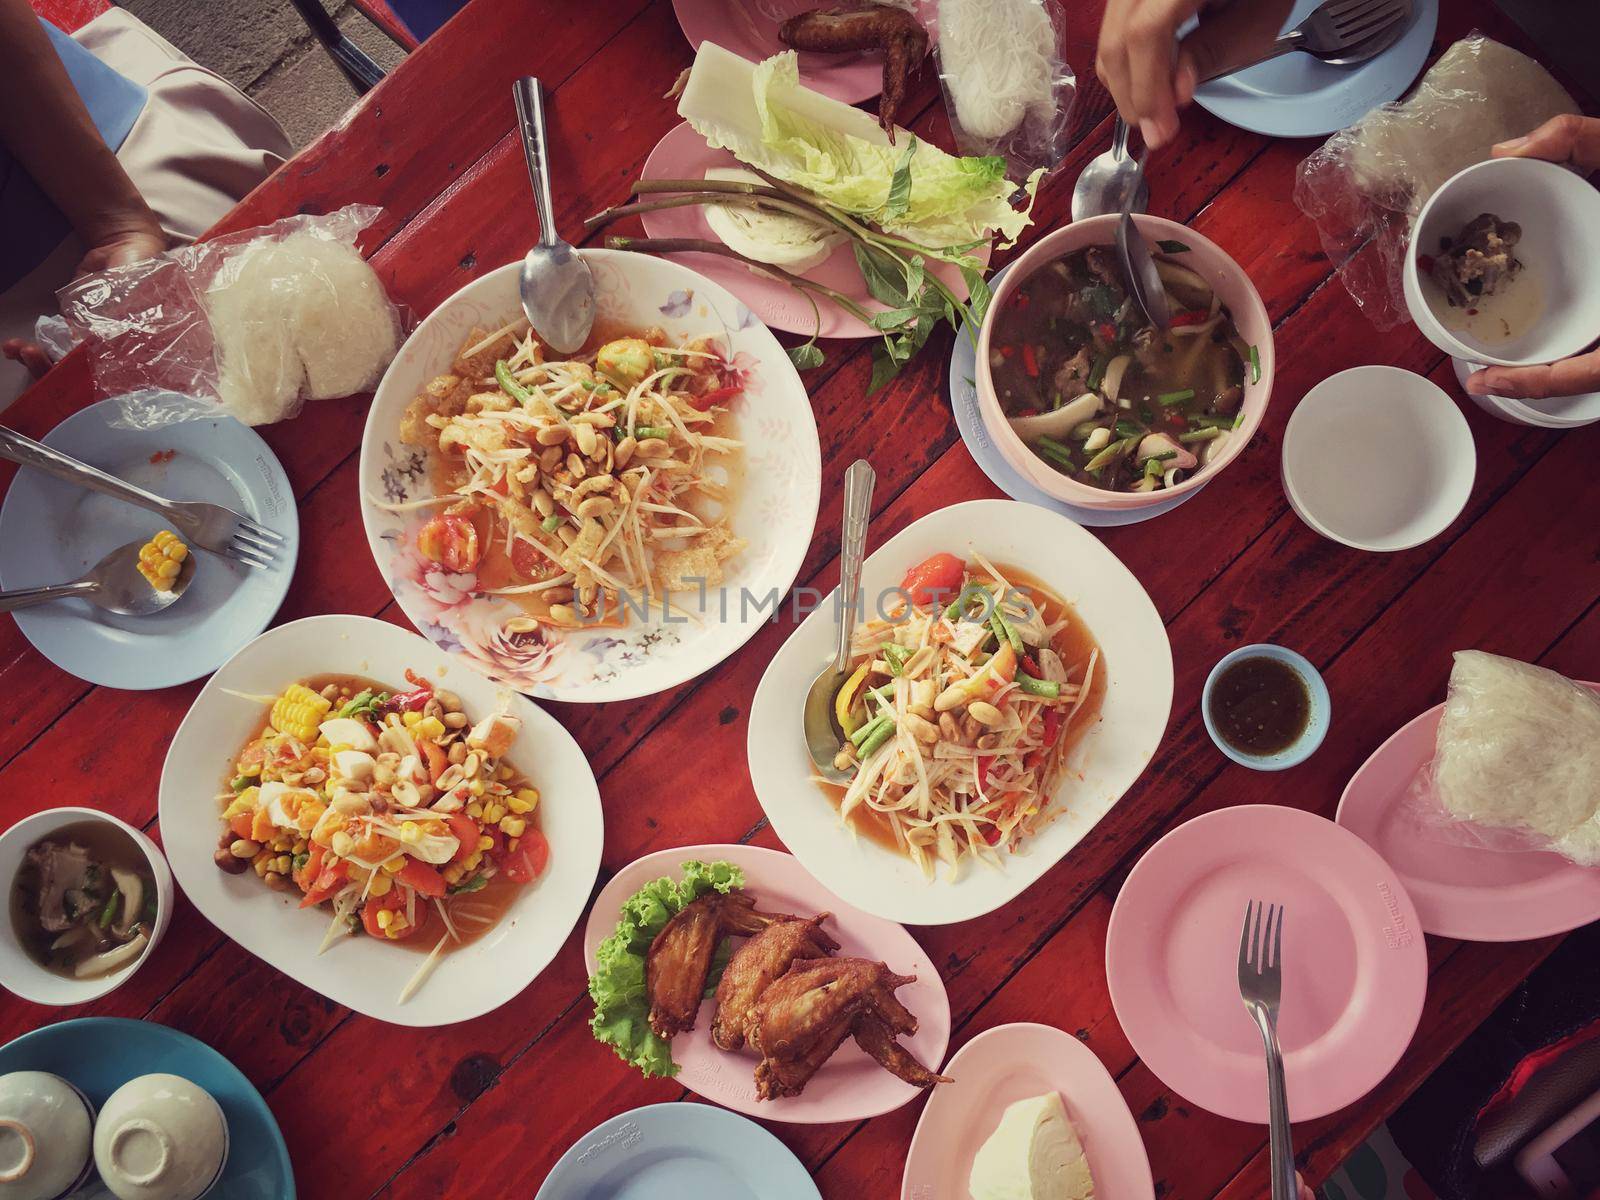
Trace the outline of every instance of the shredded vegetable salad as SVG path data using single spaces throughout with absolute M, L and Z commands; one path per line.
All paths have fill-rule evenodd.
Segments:
M 440 495 L 398 507 L 445 505 L 418 533 L 418 552 L 454 572 L 477 571 L 479 591 L 515 596 L 532 619 L 549 626 L 625 625 L 630 611 L 644 612 L 677 591 L 721 585 L 724 563 L 744 548 L 729 526 L 730 484 L 742 466 L 742 443 L 721 431 L 730 407 L 744 390 L 744 380 L 712 337 L 673 347 L 659 328 L 606 342 L 587 355 L 550 361 L 524 321 L 491 333 L 475 332 L 447 375 L 436 378 L 409 408 L 401 426 L 402 439 L 436 454 Z
M 550 849 L 538 826 L 539 793 L 505 759 L 520 732 L 520 718 L 499 710 L 472 724 L 455 694 L 435 688 L 408 670 L 409 690 L 396 693 L 357 677 L 331 677 L 292 684 L 273 701 L 264 727 L 237 755 L 221 802 L 224 827 L 214 861 L 232 875 L 252 871 L 273 889 L 301 893 L 300 907 L 329 905 L 333 914 L 321 951 L 342 936 L 359 932 L 390 943 L 410 939 L 438 922 L 431 954 L 400 998 L 408 999 L 442 952 L 488 931 L 520 885 L 531 883 L 545 870 Z
M 841 817 L 851 828 L 864 816 L 931 878 L 941 862 L 953 879 L 969 857 L 996 866 L 1053 815 L 1049 805 L 1067 769 L 1070 733 L 1097 715 L 1098 648 L 1068 637 L 1074 620 L 1063 601 L 1004 573 L 975 552 L 973 564 L 943 552 L 912 568 L 901 587 L 910 602 L 855 628 L 846 679 L 835 696 L 835 716 L 845 739 L 834 765 L 853 774 L 838 803 Z

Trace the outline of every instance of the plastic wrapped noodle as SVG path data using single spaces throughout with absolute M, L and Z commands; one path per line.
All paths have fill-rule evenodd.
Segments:
M 1317 226 L 1323 247 L 1353 298 L 1376 327 L 1387 330 L 1408 319 L 1400 277 L 1413 218 L 1434 190 L 1457 171 L 1488 158 L 1495 143 L 1526 134 L 1556 114 L 1579 111 L 1573 99 L 1545 69 L 1522 53 L 1475 33 L 1450 46 L 1406 99 L 1376 108 L 1356 124 L 1333 135 L 1300 165 L 1294 193 L 1296 204 Z
M 79 280 L 60 293 L 63 315 L 74 336 L 88 341 L 99 390 L 122 396 L 120 425 L 146 429 L 215 414 L 219 408 L 254 426 L 295 416 L 305 400 L 345 396 L 374 387 L 397 349 L 402 321 L 378 278 L 356 248 L 357 237 L 379 214 L 375 207 L 352 206 L 329 215 L 288 218 L 265 227 L 232 234 Z
M 1432 762 L 1413 785 L 1408 801 L 1414 814 L 1446 840 L 1503 850 L 1550 850 L 1584 866 L 1600 865 L 1600 696 L 1554 671 L 1479 651 L 1457 651 Z

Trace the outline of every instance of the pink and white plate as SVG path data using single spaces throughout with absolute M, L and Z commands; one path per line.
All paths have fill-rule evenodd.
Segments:
M 707 39 L 756 63 L 788 49 L 778 38 L 778 27 L 787 19 L 818 7 L 814 0 L 673 0 L 673 8 L 682 32 L 695 50 Z M 850 105 L 877 96 L 882 90 L 883 58 L 879 53 L 861 51 L 835 54 L 800 52 L 798 58 L 800 81 L 807 87 Z
M 909 1147 L 900 1200 L 936 1200 L 964 1194 L 974 1157 L 1011 1103 L 1053 1091 L 1059 1093 L 1084 1146 L 1096 1194 L 1121 1200 L 1153 1200 L 1154 1186 L 1146 1151 L 1133 1116 L 1114 1081 L 1094 1052 L 1072 1035 L 1054 1027 L 1035 1023 L 1001 1024 L 978 1035 L 957 1052 L 943 1070 L 954 1081 L 934 1088 Z
M 1415 902 L 1424 932 L 1470 941 L 1499 942 L 1525 940 L 1563 933 L 1600 918 L 1600 871 L 1578 867 L 1555 853 L 1506 851 L 1451 844 L 1429 837 L 1401 805 L 1414 776 L 1433 757 L 1436 731 L 1444 706 L 1440 704 L 1413 719 L 1390 737 L 1352 777 L 1341 799 L 1336 820 L 1372 846 L 1394 869 Z M 1600 683 L 1585 684 L 1600 692 Z
M 760 910 L 808 916 L 825 911 L 833 916 L 822 927 L 840 943 L 839 956 L 857 956 L 883 962 L 894 972 L 916 978 L 895 993 L 920 1022 L 918 1032 L 900 1043 L 929 1069 L 938 1070 L 949 1043 L 950 1005 L 940 974 L 924 951 L 902 926 L 861 912 L 824 889 L 789 854 L 738 844 L 710 844 L 675 848 L 646 855 L 618 871 L 596 899 L 583 932 L 586 969 L 593 974 L 599 944 L 613 932 L 623 901 L 646 884 L 664 876 L 681 877 L 681 863 L 692 860 L 732 862 L 744 872 L 747 892 L 754 897 Z M 861 1120 L 895 1110 L 922 1093 L 896 1077 L 847 1040 L 797 1096 L 768 1101 L 757 1100 L 753 1074 L 759 1058 L 752 1050 L 730 1053 L 715 1048 L 710 1036 L 713 1002 L 703 1002 L 694 1028 L 673 1038 L 672 1053 L 681 1070 L 675 1080 L 706 1099 L 743 1114 L 791 1123 L 812 1124 Z
M 1420 1019 L 1427 981 L 1426 950 L 1418 915 L 1398 875 L 1364 841 L 1329 820 L 1297 809 L 1255 804 L 1223 809 L 1196 818 L 1163 837 L 1136 863 L 1116 901 L 1107 935 L 1107 972 L 1114 1009 L 1138 1056 L 1168 1087 L 1202 1108 L 1233 1120 L 1268 1122 L 1265 1062 L 1260 1036 L 1241 1002 L 1237 981 L 1238 946 L 1247 901 L 1255 900 L 1285 905 L 1283 991 L 1279 1023 L 1291 1117 L 1299 1122 L 1329 1114 L 1360 1099 L 1390 1072 L 1409 1043 Z
M 879 333 L 826 297 L 816 296 L 816 311 L 806 297 L 780 280 L 756 274 L 737 260 L 701 252 L 669 256 L 722 285 L 746 304 L 768 326 L 809 336 L 820 327 L 820 337 L 861 338 L 878 337 Z M 742 164 L 729 152 L 713 148 L 685 121 L 668 132 L 649 155 L 640 176 L 645 179 L 702 179 L 709 168 L 737 167 Z M 804 273 L 804 277 L 856 299 L 870 311 L 882 311 L 886 307 L 869 296 L 850 245 L 841 245 L 820 265 Z M 644 214 L 642 221 L 649 237 L 718 240 L 698 207 L 688 206 Z M 939 264 L 932 269 L 959 297 L 968 294 L 958 269 L 949 264 Z M 992 251 L 986 246 L 973 252 L 973 256 L 986 265 Z

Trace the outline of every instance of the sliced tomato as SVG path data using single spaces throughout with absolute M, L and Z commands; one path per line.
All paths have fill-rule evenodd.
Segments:
M 348 866 L 343 860 L 336 860 L 321 866 L 299 907 L 311 907 L 323 902 L 342 887 L 348 878 Z
M 950 553 L 940 552 L 909 569 L 902 581 L 901 588 L 910 595 L 914 605 L 925 606 L 937 603 L 944 597 L 953 596 L 960 586 L 965 573 L 965 565 L 962 559 Z
M 519 839 L 516 850 L 507 852 L 499 861 L 502 869 L 508 878 L 515 883 L 524 884 L 531 882 L 543 873 L 549 858 L 549 846 L 547 840 L 539 830 L 530 827 Z
M 459 813 L 446 814 L 445 819 L 452 834 L 457 837 L 459 844 L 457 850 L 450 860 L 451 863 L 459 862 L 475 851 L 479 834 L 479 827 L 471 818 Z
M 980 791 L 987 793 L 988 783 L 988 775 L 993 763 L 993 756 L 977 756 L 976 761 L 976 777 Z
M 251 839 L 254 820 L 254 812 L 242 812 L 229 819 L 228 825 L 231 832 L 239 839 Z
M 477 529 L 469 518 L 460 514 L 438 514 L 424 524 L 417 534 L 417 547 L 422 556 L 454 572 L 470 571 L 477 563 L 480 555 L 479 539 Z
M 532 582 L 540 581 L 549 576 L 552 567 L 549 559 L 530 542 L 521 537 L 514 539 L 510 553 L 511 565 L 519 577 Z
M 430 739 L 422 738 L 417 742 L 426 759 L 430 778 L 435 787 L 450 765 L 446 751 Z
M 293 875 L 294 882 L 304 892 L 309 891 L 312 884 L 320 873 L 325 855 L 325 850 L 321 845 L 311 844 L 306 861 L 302 866 L 295 868 Z
M 236 759 L 236 773 L 240 774 L 245 773 L 245 769 L 253 767 L 258 768 L 265 762 L 265 747 L 263 739 L 257 738 L 246 745 Z
M 370 897 L 362 907 L 361 916 L 364 929 L 372 937 L 387 940 L 400 940 L 411 935 L 417 931 L 418 925 L 407 925 L 398 935 L 391 935 L 378 924 L 377 917 L 381 911 L 399 912 L 403 910 L 405 905 L 404 896 L 396 889 L 392 889 L 382 897 Z
M 413 888 L 421 895 L 431 898 L 445 895 L 446 885 L 441 873 L 429 865 L 408 857 L 403 867 L 395 876 L 396 880 Z
M 1201 323 L 1209 319 L 1209 313 L 1196 310 L 1189 310 L 1176 313 L 1171 318 L 1170 323 L 1171 327 L 1182 327 Z
M 1025 373 L 1031 377 L 1037 377 L 1039 373 L 1039 367 L 1035 351 L 1031 343 L 1023 343 L 1022 348 Z

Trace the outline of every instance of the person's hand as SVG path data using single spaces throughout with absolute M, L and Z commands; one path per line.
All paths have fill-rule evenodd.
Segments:
M 1121 116 L 1132 127 L 1138 127 L 1147 146 L 1153 149 L 1173 139 L 1178 131 L 1178 110 L 1191 103 L 1197 82 L 1232 66 L 1247 64 L 1263 55 L 1274 41 L 1293 3 L 1289 0 L 1108 0 L 1099 38 L 1095 67 L 1098 76 L 1110 91 Z M 1199 26 L 1179 44 L 1177 28 L 1203 10 L 1205 14 Z
M 1494 395 L 1517 399 L 1541 399 L 1600 391 L 1600 348 L 1553 364 L 1511 368 L 1495 366 L 1474 372 L 1465 382 L 1467 392 L 1477 395 Z M 1567 114 L 1556 116 L 1527 135 L 1494 146 L 1493 157 L 1532 157 L 1575 166 L 1586 172 L 1600 167 L 1600 119 Z
M 161 253 L 168 248 L 168 240 L 158 224 L 137 219 L 123 224 L 110 226 L 95 236 L 92 247 L 79 263 L 75 272 L 75 277 L 137 262 Z

